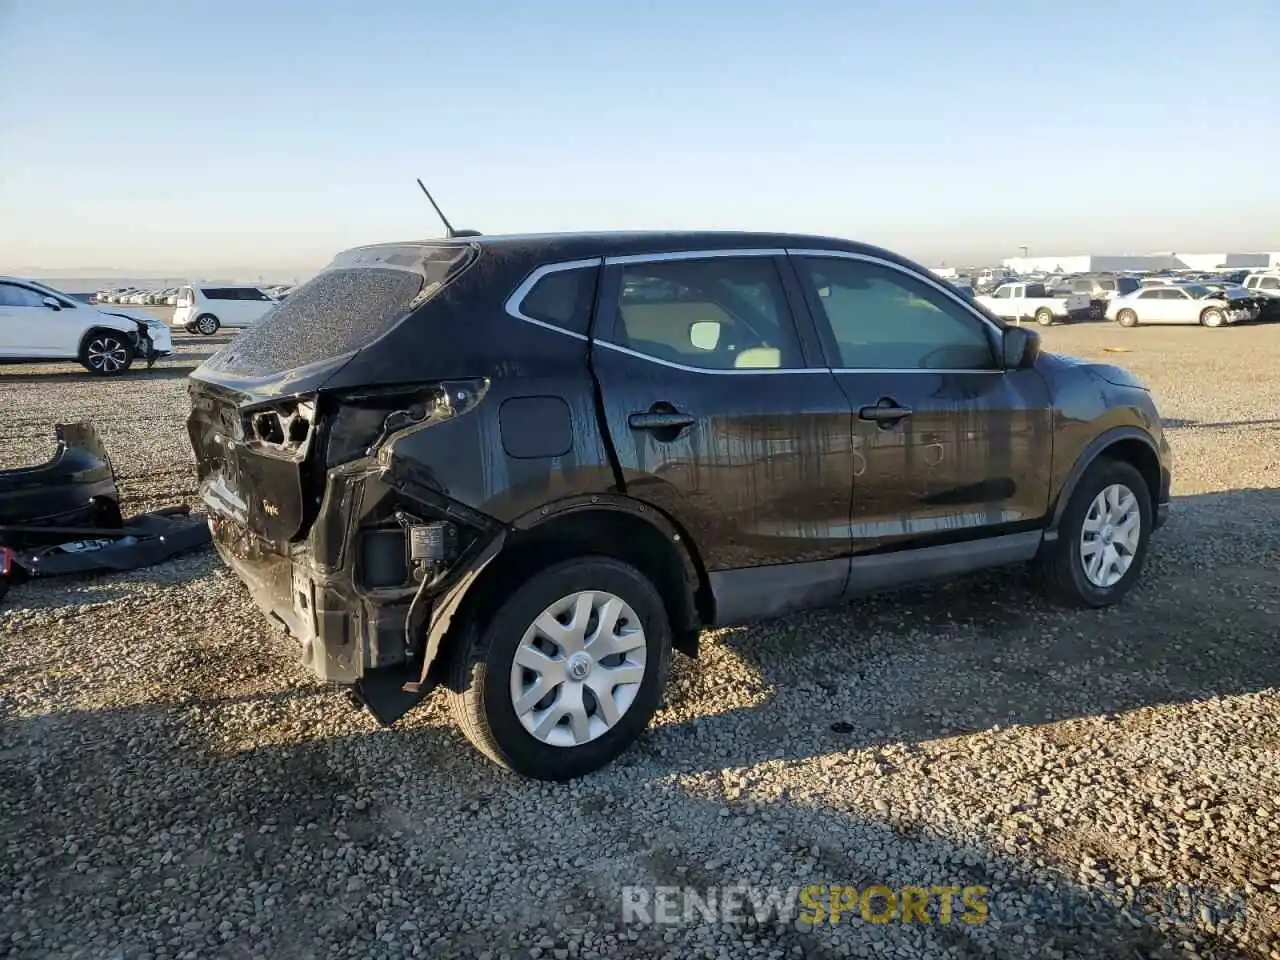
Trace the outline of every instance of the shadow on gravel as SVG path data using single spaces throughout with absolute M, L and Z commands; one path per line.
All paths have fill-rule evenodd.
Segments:
M 1140 584 L 1120 605 L 1106 610 L 1065 610 L 1040 598 L 1026 569 L 1014 568 L 722 632 L 719 642 L 759 678 L 759 694 L 752 705 L 650 728 L 645 749 L 689 755 L 683 744 L 696 741 L 696 769 L 709 771 L 776 760 L 798 761 L 836 751 L 939 739 L 1000 727 L 1112 715 L 1148 707 L 1280 688 L 1280 657 L 1275 656 L 1275 638 L 1280 632 L 1280 490 L 1262 488 L 1175 498 L 1171 521 L 1154 537 Z M 668 699 L 678 708 L 684 693 L 715 682 L 702 674 L 715 666 L 680 658 Z
M 1017 857 L 886 819 L 787 799 L 754 806 L 686 790 L 655 769 L 611 770 L 568 787 L 534 783 L 502 775 L 441 730 L 423 729 L 227 751 L 222 742 L 228 725 L 267 730 L 303 692 L 279 691 L 263 696 L 189 699 L 173 705 L 60 713 L 0 725 L 0 831 L 7 853 L 0 861 L 0 930 L 30 955 L 155 956 L 389 956 L 474 957 L 486 949 L 516 958 L 582 951 L 584 926 L 627 936 L 591 957 L 715 956 L 793 956 L 825 960 L 874 943 L 876 956 L 1143 958 L 1188 955 L 1178 949 L 1208 903 L 1217 920 L 1235 921 L 1234 903 L 1207 890 L 1193 903 L 1140 900 L 1184 926 L 1168 932 L 1129 920 L 1122 904 L 1061 876 L 1052 888 Z M 868 923 L 847 903 L 843 923 L 796 926 L 796 915 L 716 924 L 693 911 L 660 928 L 622 915 L 624 886 L 685 885 L 699 893 L 738 884 L 781 894 L 804 886 L 981 887 L 982 923 L 955 891 L 952 918 L 943 923 L 940 893 L 929 896 L 925 922 Z M 1202 935 L 1196 935 L 1201 957 L 1236 956 Z M 890 909 L 883 897 L 868 904 L 873 915 Z M 830 905 L 829 889 L 815 895 Z

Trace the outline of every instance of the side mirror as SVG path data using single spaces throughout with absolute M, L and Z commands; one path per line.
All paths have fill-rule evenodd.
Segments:
M 718 344 L 721 332 L 721 325 L 717 320 L 695 321 L 689 327 L 689 338 L 692 345 L 701 350 L 710 351 L 715 350 Z
M 1012 326 L 1004 328 L 1002 342 L 1002 356 L 1003 364 L 1006 369 L 1020 369 L 1032 367 L 1039 354 L 1041 343 L 1040 335 L 1034 330 L 1021 326 Z
M 56 299 L 50 296 L 46 296 L 42 298 L 42 305 L 57 312 L 61 310 L 61 305 Z

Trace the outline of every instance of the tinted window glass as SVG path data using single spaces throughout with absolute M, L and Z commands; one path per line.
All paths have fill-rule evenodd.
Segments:
M 706 369 L 803 368 L 803 360 L 776 266 L 770 257 L 669 261 L 630 265 L 623 267 L 615 338 L 620 344 L 651 357 Z
M 0 284 L 0 307 L 43 307 L 43 295 L 24 287 L 11 284 Z
M 238 292 L 240 300 L 261 302 L 268 301 L 272 299 L 257 288 L 241 288 Z
M 588 332 L 595 294 L 597 267 L 584 267 L 548 273 L 538 280 L 519 305 L 519 312 L 529 317 L 585 336 Z
M 797 258 L 802 279 L 809 284 L 832 330 L 842 367 L 860 369 L 994 369 L 994 356 L 982 321 L 926 283 L 891 268 L 867 262 L 832 258 Z
M 1138 296 L 1139 299 L 1160 299 L 1162 291 L 1155 289 L 1145 289 Z
M 1139 288 L 1139 282 L 1132 278 L 1118 278 L 1115 282 L 1117 292 L 1123 294 L 1129 293 Z
M 339 267 L 327 269 L 293 291 L 287 299 L 269 306 L 263 317 L 205 362 L 210 369 L 252 376 L 262 376 L 344 356 L 384 335 L 447 286 L 476 255 L 469 247 L 424 247 L 419 263 L 425 273 L 388 267 Z
M 229 290 L 222 288 L 200 288 L 204 298 L 211 300 L 227 300 L 236 299 L 234 290 Z

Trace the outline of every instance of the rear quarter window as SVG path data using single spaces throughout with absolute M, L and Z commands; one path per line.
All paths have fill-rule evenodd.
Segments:
M 584 336 L 588 333 L 594 302 L 598 267 L 580 267 L 549 272 L 537 280 L 515 307 L 516 312 L 523 316 Z

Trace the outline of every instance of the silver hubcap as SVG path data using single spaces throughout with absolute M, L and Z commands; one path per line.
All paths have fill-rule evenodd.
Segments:
M 605 591 L 582 591 L 561 598 L 543 611 L 525 633 L 516 652 L 510 675 L 510 694 L 515 713 L 526 730 L 543 743 L 559 747 L 571 747 L 591 741 L 615 726 L 633 703 L 645 673 L 646 653 L 645 635 L 638 615 L 620 598 Z
M 127 358 L 126 350 L 120 342 L 109 338 L 99 338 L 90 342 L 87 353 L 90 367 L 95 370 L 99 370 L 106 373 L 114 373 L 123 368 Z
M 1124 484 L 1113 484 L 1101 491 L 1093 500 L 1086 514 L 1082 529 L 1080 547 L 1081 560 L 1087 579 L 1097 587 L 1108 588 L 1119 582 L 1129 570 L 1138 549 L 1141 533 L 1141 516 L 1136 495 Z
M 1220 314 L 1215 311 L 1205 313 L 1204 320 L 1206 326 L 1215 327 L 1221 324 L 1222 318 Z
M 215 325 L 213 321 L 206 318 L 200 321 L 198 325 L 200 332 L 207 334 L 213 333 L 215 329 Z

